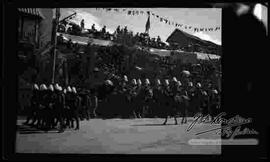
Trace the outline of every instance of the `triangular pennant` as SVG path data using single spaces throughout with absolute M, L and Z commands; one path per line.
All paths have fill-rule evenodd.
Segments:
M 204 31 L 204 28 L 200 28 L 200 31 Z
M 128 15 L 131 15 L 131 11 L 128 11 Z
M 144 12 L 145 11 L 140 11 L 140 14 L 143 14 Z
M 194 32 L 198 32 L 200 30 L 198 28 L 194 28 Z
M 193 28 L 191 27 L 193 26 L 189 26 L 189 29 Z
M 213 28 L 208 28 L 208 31 L 213 31 Z
M 215 31 L 218 30 L 220 30 L 220 27 L 216 27 Z

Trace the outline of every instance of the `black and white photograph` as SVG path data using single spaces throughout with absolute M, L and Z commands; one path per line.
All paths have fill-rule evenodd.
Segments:
M 83 7 L 61 7 L 61 2 L 59 7 L 23 8 L 15 5 L 13 11 L 17 18 L 5 21 L 13 21 L 16 36 L 14 54 L 16 62 L 12 69 L 16 75 L 16 86 L 16 91 L 13 96 L 17 100 L 13 100 L 15 112 L 14 154 L 80 154 L 89 155 L 93 154 L 148 155 L 207 155 L 222 156 L 226 151 L 225 147 L 232 147 L 236 145 L 259 146 L 262 142 L 259 137 L 265 139 L 265 134 L 262 129 L 270 125 L 260 125 L 259 121 L 266 121 L 256 113 L 262 105 L 257 102 L 259 96 L 254 97 L 261 85 L 254 78 L 266 77 L 262 69 L 266 69 L 263 63 L 257 67 L 252 61 L 257 62 L 260 58 L 254 58 L 265 49 L 264 45 L 253 39 L 260 39 L 264 41 L 268 35 L 267 8 L 269 3 L 207 3 L 202 7 L 194 5 L 169 7 L 163 6 L 104 6 L 83 5 Z M 246 51 L 259 53 L 253 56 Z M 260 155 L 264 160 L 267 156 Z M 260 30 L 257 35 L 254 30 Z

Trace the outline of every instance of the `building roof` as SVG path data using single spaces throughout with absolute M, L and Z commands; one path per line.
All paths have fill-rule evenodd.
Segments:
M 171 44 L 177 44 L 183 47 L 185 47 L 191 45 L 200 46 L 204 48 L 211 49 L 213 48 L 216 49 L 220 48 L 220 45 L 218 45 L 212 42 L 206 40 L 200 39 L 200 38 L 193 35 L 187 33 L 179 29 L 175 29 L 172 33 L 167 39 L 166 42 L 170 43 Z
M 31 16 L 36 16 L 43 19 L 45 18 L 41 11 L 37 8 L 18 8 L 18 11 L 23 13 L 26 14 L 33 15 Z

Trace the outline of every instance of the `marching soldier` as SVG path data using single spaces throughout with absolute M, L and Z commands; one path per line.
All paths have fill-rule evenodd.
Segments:
M 46 104 L 45 117 L 45 131 L 47 131 L 52 128 L 53 128 L 54 122 L 54 116 L 55 118 L 54 113 L 55 115 L 54 110 L 54 89 L 52 84 L 48 86 L 47 94 L 45 100 Z
M 209 97 L 209 103 L 210 115 L 212 118 L 213 120 L 215 116 L 219 114 L 217 113 L 220 113 L 220 97 L 217 90 L 216 89 L 212 89 L 212 90 Z
M 37 115 L 37 128 L 44 128 L 45 126 L 46 121 L 47 107 L 48 106 L 47 103 L 48 103 L 47 100 L 48 90 L 46 85 L 45 84 L 41 84 L 40 87 L 41 92 L 40 93 L 40 100 L 39 107 Z
M 83 110 L 84 110 L 86 115 L 86 119 L 89 120 L 91 117 L 91 104 L 92 106 L 90 95 L 90 91 L 86 90 L 83 94 L 82 97 L 82 102 Z
M 60 125 L 59 124 L 59 128 L 58 132 L 60 133 L 64 132 L 65 127 L 64 122 L 65 114 L 64 109 L 65 111 L 65 96 L 63 91 L 62 93 L 62 87 L 57 84 L 56 83 L 55 90 L 56 97 L 55 102 L 55 110 L 57 121 L 58 121 Z
M 72 110 L 75 102 L 74 100 L 74 96 L 72 94 L 72 90 L 70 86 L 68 86 L 65 93 L 65 91 L 64 91 L 66 98 L 66 113 L 67 121 L 66 125 L 70 127 L 68 128 L 71 128 L 73 123 L 72 120 L 73 120 L 72 118 L 73 114 L 72 116 Z
M 97 117 L 96 111 L 98 107 L 98 101 L 99 103 L 98 99 L 98 95 L 96 90 L 92 90 L 90 97 L 90 104 L 91 102 L 90 108 L 90 112 L 92 113 L 90 113 L 94 119 L 95 118 Z
M 27 119 L 24 123 L 25 125 L 29 124 L 29 122 L 32 118 L 32 125 L 36 120 L 36 115 L 38 108 L 39 103 L 38 105 L 39 99 L 38 100 L 39 95 L 38 97 L 39 93 L 39 88 L 37 84 L 34 84 L 33 87 L 33 91 L 31 101 L 31 106 L 29 108 L 29 112 L 27 118 Z
M 161 113 L 162 105 L 161 107 L 162 93 L 162 89 L 160 79 L 157 79 L 156 81 L 156 85 L 153 90 L 153 113 L 155 117 L 160 117 Z
M 137 82 L 138 87 L 137 85 L 136 95 L 137 94 L 134 99 L 133 112 L 135 118 L 141 118 L 142 116 L 142 108 L 143 104 L 144 96 L 142 88 L 142 84 L 141 79 L 138 79 Z
M 208 95 L 206 91 L 203 91 L 202 94 L 202 98 L 200 106 L 201 106 L 203 116 L 205 116 L 209 114 L 209 99 Z
M 71 107 L 72 121 L 72 128 L 73 126 L 73 119 L 74 119 L 76 123 L 76 127 L 75 130 L 79 130 L 79 116 L 78 112 L 79 114 L 78 110 L 81 105 L 81 99 L 77 93 L 77 92 L 75 87 L 72 87 L 71 95 L 72 97 Z
M 150 117 L 152 113 L 152 109 L 151 105 L 152 107 L 153 97 L 153 91 L 150 85 L 150 82 L 148 78 L 147 78 L 145 82 L 145 87 L 144 91 L 145 97 L 143 103 L 143 115 L 145 115 L 149 117 Z

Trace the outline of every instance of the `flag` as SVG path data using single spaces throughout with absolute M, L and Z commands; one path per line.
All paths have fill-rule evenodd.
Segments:
M 150 28 L 150 14 L 148 14 L 148 17 L 145 27 L 146 28 L 145 33 L 148 33 Z

